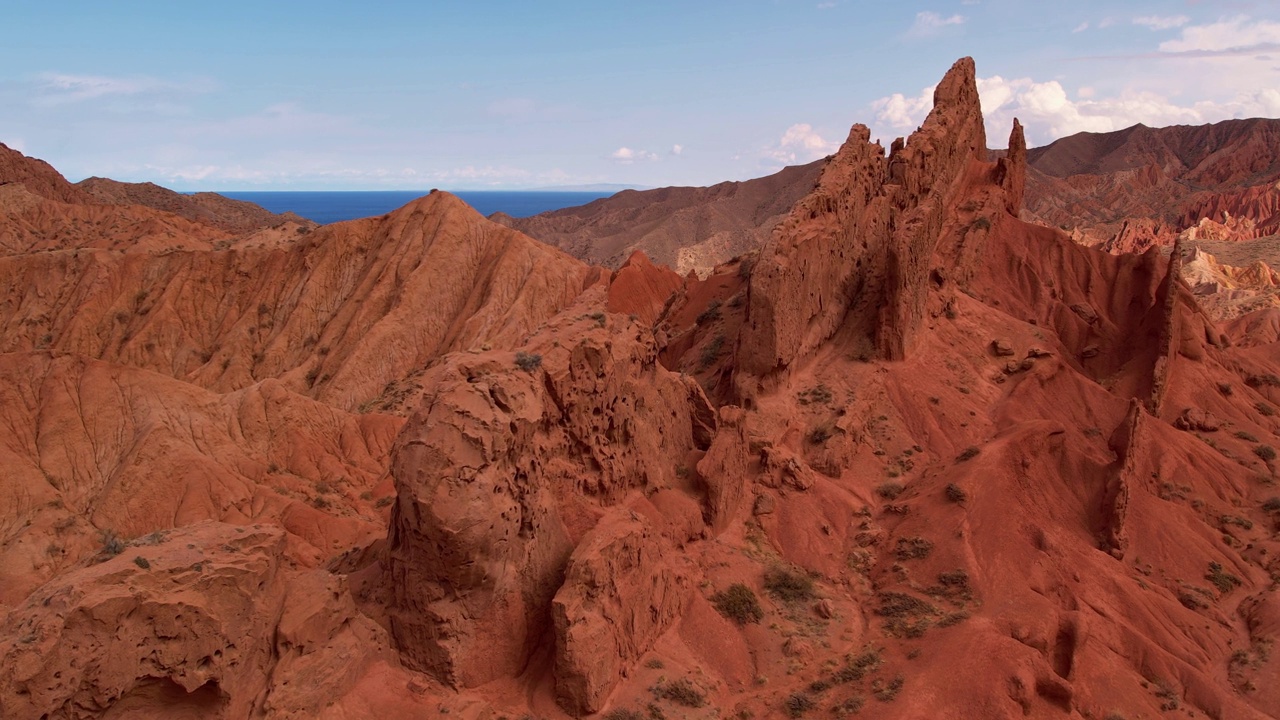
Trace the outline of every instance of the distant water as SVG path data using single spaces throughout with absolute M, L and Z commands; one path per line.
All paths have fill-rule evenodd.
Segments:
M 254 203 L 272 212 L 279 213 L 290 211 L 320 224 L 324 224 L 385 214 L 427 194 L 429 191 L 256 191 L 252 192 L 219 192 L 224 196 Z M 613 194 L 605 192 L 506 191 L 463 191 L 453 193 L 485 216 L 500 211 L 515 217 L 526 217 L 553 210 L 582 205 Z

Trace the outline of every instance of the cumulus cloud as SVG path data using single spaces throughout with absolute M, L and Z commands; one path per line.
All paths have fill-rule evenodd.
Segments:
M 1204 124 L 1232 118 L 1255 116 L 1280 116 L 1280 90 L 1265 88 L 1222 101 L 1200 101 L 1189 104 L 1179 104 L 1169 97 L 1150 91 L 1127 91 L 1111 97 L 1098 97 L 1092 88 L 1081 88 L 1073 98 L 1057 80 L 1039 82 L 1029 78 L 1006 79 L 1000 76 L 978 79 L 978 86 L 989 139 L 993 146 L 998 146 L 1009 131 L 1015 116 L 1025 125 L 1029 143 L 1039 145 L 1079 132 L 1110 132 L 1141 123 L 1153 126 L 1180 124 Z M 879 127 L 901 135 L 922 123 L 932 106 L 932 88 L 927 88 L 917 96 L 907 97 L 899 93 L 876 101 L 872 105 Z
M 630 164 L 641 161 L 653 161 L 659 159 L 655 153 L 649 151 L 633 149 L 625 146 L 619 148 L 610 155 L 612 159 L 620 164 Z
M 930 37 L 936 35 L 949 26 L 958 26 L 966 23 L 966 17 L 956 14 L 946 17 L 932 11 L 917 12 L 914 23 L 906 34 L 912 37 Z
M 776 144 L 766 149 L 765 156 L 769 160 L 786 164 L 798 162 L 808 162 L 825 156 L 835 151 L 837 143 L 828 141 L 820 136 L 809 123 L 798 123 L 789 127 Z
M 674 144 L 670 152 L 671 155 L 678 156 L 682 155 L 684 149 L 682 145 L 678 144 Z
M 1153 31 L 1167 30 L 1183 26 L 1189 22 L 1191 19 L 1184 15 L 1179 15 L 1175 16 L 1146 16 L 1136 17 L 1132 19 L 1133 24 L 1147 27 Z

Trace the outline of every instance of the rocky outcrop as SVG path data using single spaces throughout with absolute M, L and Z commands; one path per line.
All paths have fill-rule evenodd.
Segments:
M 457 686 L 471 687 L 520 672 L 549 627 L 552 598 L 560 588 L 573 548 L 597 525 L 606 508 L 623 502 L 632 492 L 676 485 L 676 464 L 700 445 L 695 429 L 707 403 L 699 388 L 660 368 L 653 338 L 636 324 L 613 315 L 603 327 L 587 314 L 562 316 L 516 356 L 503 352 L 454 358 L 437 370 L 433 391 L 397 441 L 393 470 L 398 493 L 389 541 L 389 567 L 384 582 L 392 596 L 391 627 L 401 650 L 414 664 Z
M 751 464 L 753 460 L 746 429 L 746 412 L 735 406 L 724 406 L 719 409 L 718 430 L 706 454 L 697 466 L 697 474 L 705 488 L 704 517 L 711 530 L 716 533 L 723 531 L 736 517 L 745 504 L 750 488 Z
M 366 665 L 377 659 L 392 660 L 385 633 L 369 619 L 359 616 L 340 579 L 321 573 L 299 575 L 287 567 L 284 533 L 277 528 L 206 523 L 163 534 L 103 562 L 62 575 L 12 614 L 7 623 L 14 629 L 0 645 L 0 713 L 5 717 L 132 718 L 288 716 L 319 713 L 330 698 L 349 689 Z M 285 687 L 305 670 L 308 688 Z
M 737 347 L 738 371 L 745 377 L 761 378 L 783 371 L 798 359 L 808 355 L 842 329 L 865 338 L 883 359 L 903 359 L 924 312 L 925 281 L 948 205 L 969 162 L 985 156 L 986 145 L 972 60 L 959 60 L 935 90 L 935 107 L 919 130 L 905 142 L 896 140 L 887 159 L 880 145 L 869 143 L 869 129 L 855 125 L 848 139 L 822 173 L 817 189 L 798 203 L 762 249 L 751 276 L 747 316 Z
M 651 648 L 655 640 L 678 621 L 692 589 L 692 573 L 670 545 L 633 512 L 615 507 L 602 517 L 597 527 L 586 535 L 571 555 L 564 574 L 564 582 L 552 603 L 555 644 L 555 671 L 557 700 L 564 708 L 579 716 L 597 712 L 617 684 L 630 674 L 635 664 Z

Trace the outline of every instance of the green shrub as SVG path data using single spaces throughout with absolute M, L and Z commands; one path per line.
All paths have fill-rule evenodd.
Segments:
M 756 595 L 748 586 L 740 583 L 735 583 L 728 588 L 713 595 L 711 599 L 714 606 L 720 614 L 741 626 L 750 623 L 759 623 L 763 618 L 764 614 Z
M 151 566 L 148 560 L 141 556 L 136 556 L 133 560 L 134 564 L 141 568 L 145 570 L 150 569 Z
M 780 567 L 773 567 L 766 572 L 764 582 L 765 589 L 774 597 L 782 601 L 793 602 L 811 599 L 814 597 L 814 587 L 812 579 L 801 571 L 788 569 Z
M 1254 454 L 1265 461 L 1271 461 L 1276 459 L 1277 455 L 1275 449 L 1268 445 L 1259 445 L 1253 448 Z
M 967 494 L 961 487 L 954 483 L 951 483 L 946 486 L 945 491 L 946 498 L 953 503 L 963 503 L 968 499 Z

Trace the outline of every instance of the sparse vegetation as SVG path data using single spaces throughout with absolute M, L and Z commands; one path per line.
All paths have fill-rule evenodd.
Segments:
M 1220 393 L 1225 396 L 1231 396 L 1233 393 L 1233 386 L 1229 383 L 1218 383 L 1217 387 Z
M 681 678 L 665 684 L 659 685 L 656 690 L 658 696 L 684 706 L 692 708 L 702 707 L 706 703 L 705 694 L 686 678 Z
M 764 582 L 765 589 L 775 598 L 787 602 L 794 602 L 812 599 L 814 595 L 814 588 L 812 579 L 801 571 L 778 567 L 773 567 L 766 572 Z
M 719 299 L 713 299 L 708 305 L 704 311 L 697 316 L 696 321 L 699 325 L 705 324 L 720 319 L 721 315 L 720 309 L 722 304 Z
M 375 508 L 382 508 L 386 507 L 390 505 L 394 502 L 394 498 L 390 496 L 386 496 L 379 499 L 375 504 Z
M 901 482 L 890 481 L 881 484 L 876 490 L 877 495 L 887 500 L 891 500 L 895 499 L 905 491 L 905 487 Z
M 740 583 L 735 583 L 728 588 L 713 595 L 711 599 L 714 606 L 720 614 L 741 626 L 750 623 L 759 623 L 763 618 L 764 614 L 756 595 L 748 586 Z
M 634 710 L 628 709 L 615 709 L 604 716 L 606 720 L 645 720 L 644 716 L 640 713 Z
M 140 568 L 145 570 L 149 570 L 151 566 L 150 562 L 142 556 L 136 556 L 133 560 L 134 564 Z
M 902 561 L 926 558 L 931 552 L 933 548 L 933 543 L 924 537 L 898 538 L 895 550 L 895 554 L 898 560 Z
M 820 384 L 797 393 L 797 400 L 800 405 L 819 404 L 828 404 L 833 398 L 833 393 L 823 384 Z
M 1275 449 L 1269 445 L 1259 445 L 1253 448 L 1253 453 L 1263 460 L 1269 462 L 1275 460 L 1277 455 Z
M 100 531 L 100 537 L 102 544 L 100 551 L 103 554 L 112 557 L 120 554 L 126 548 L 126 544 L 112 529 L 104 529 Z
M 1216 562 L 1209 563 L 1209 572 L 1205 574 L 1205 579 L 1211 582 L 1221 593 L 1226 594 L 1236 587 L 1241 586 L 1242 582 L 1238 577 L 1225 571 L 1221 564 Z
M 881 702 L 890 702 L 894 700 L 902 689 L 905 682 L 903 676 L 899 675 L 888 681 L 878 679 L 872 682 L 872 691 L 875 698 Z
M 598 311 L 592 313 L 589 317 L 596 322 L 598 327 L 605 327 L 607 321 L 607 317 L 604 312 Z
M 961 454 L 957 456 L 957 462 L 964 462 L 969 460 L 980 454 L 980 449 L 975 446 L 970 446 L 964 450 Z
M 951 483 L 946 486 L 944 493 L 946 497 L 950 502 L 957 503 L 964 503 L 968 498 L 966 491 L 955 483 Z
M 833 427 L 828 423 L 823 423 L 812 430 L 809 435 L 809 441 L 814 445 L 822 444 L 832 437 L 833 433 Z
M 1255 409 L 1261 414 L 1265 416 L 1274 416 L 1276 413 L 1275 409 L 1264 403 L 1259 402 L 1255 404 Z
M 1262 504 L 1262 509 L 1267 512 L 1280 512 L 1280 497 L 1271 497 Z
M 804 716 L 808 711 L 813 709 L 816 705 L 812 698 L 802 692 L 797 692 L 790 695 L 784 703 L 784 708 L 788 717 L 793 718 L 798 718 Z
M 518 368 L 526 372 L 531 372 L 541 366 L 543 357 L 539 354 L 534 354 L 521 351 L 516 353 L 515 358 L 515 363 Z
M 705 370 L 713 364 L 720 355 L 725 342 L 725 338 L 723 334 L 717 334 L 712 340 L 705 345 L 701 352 L 699 369 Z
M 1234 436 L 1239 439 L 1255 443 L 1259 442 L 1258 438 L 1250 433 L 1242 430 L 1234 432 Z

